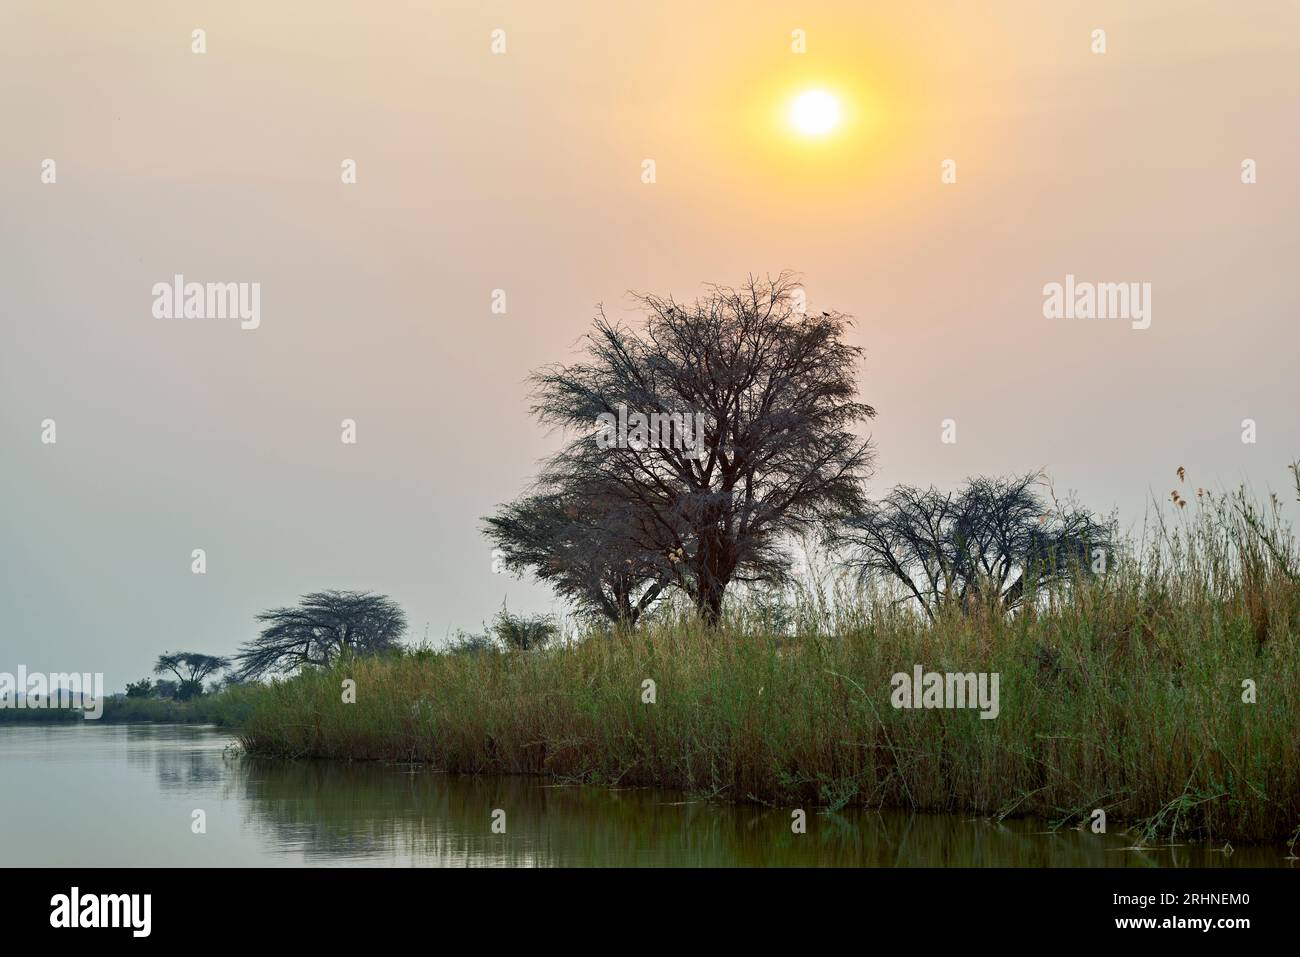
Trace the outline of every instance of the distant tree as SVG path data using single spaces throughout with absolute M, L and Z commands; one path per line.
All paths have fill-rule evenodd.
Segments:
M 177 690 L 175 697 L 181 700 L 187 700 L 203 694 L 203 681 L 217 671 L 230 667 L 231 662 L 228 658 L 192 652 L 176 652 L 160 655 L 155 666 L 155 674 L 173 673 L 177 679 Z
M 499 644 L 493 636 L 487 634 L 471 633 L 460 631 L 449 642 L 447 650 L 454 654 L 477 656 L 499 650 Z
M 160 679 L 153 684 L 153 697 L 161 699 L 172 699 L 177 698 L 179 690 L 179 682 L 164 679 Z
M 135 683 L 128 682 L 126 689 L 126 696 L 129 698 L 147 698 L 153 696 L 153 682 L 151 678 L 146 677 Z
M 706 622 L 717 623 L 730 582 L 781 582 L 790 570 L 782 540 L 833 526 L 842 515 L 858 513 L 866 505 L 861 483 L 871 472 L 874 452 L 854 430 L 876 414 L 857 399 L 857 374 L 863 351 L 844 342 L 852 322 L 840 313 L 805 314 L 795 278 L 785 273 L 775 280 L 752 280 L 739 290 L 711 285 L 703 298 L 689 305 L 656 296 L 638 297 L 647 317 L 641 331 L 633 332 L 598 315 L 583 363 L 546 368 L 533 376 L 536 416 L 577 436 L 549 461 L 540 481 L 543 490 L 563 494 L 595 488 L 612 498 L 622 531 L 603 568 L 613 568 L 625 545 L 637 583 L 637 605 L 647 590 L 669 582 L 688 593 Z M 643 441 L 638 435 L 605 448 L 593 430 L 599 423 L 628 420 L 631 415 L 674 424 L 678 441 Z M 559 547 L 518 560 L 543 572 Z M 688 442 L 684 424 L 702 424 Z
M 224 678 L 219 678 L 209 682 L 206 691 L 207 694 L 218 694 L 230 687 L 230 682 Z
M 257 616 L 257 621 L 267 624 L 258 637 L 244 644 L 236 657 L 239 664 L 233 678 L 238 681 L 250 681 L 272 673 L 288 673 L 306 665 L 327 666 L 341 655 L 375 653 L 396 647 L 406 631 L 407 623 L 403 610 L 388 597 L 367 592 L 328 590 L 304 595 L 297 606 L 271 609 Z
M 1048 504 L 1034 487 L 1042 478 L 1035 473 L 1007 478 L 974 478 L 956 493 L 898 485 L 886 498 L 846 521 L 837 542 L 848 550 L 848 564 L 865 576 L 876 574 L 898 581 L 932 620 L 944 606 L 954 602 L 963 609 L 982 602 L 1008 612 L 1021 606 L 1030 588 L 1070 580 L 1075 574 L 1091 574 L 1097 549 L 1108 555 L 1112 545 L 1111 528 L 1083 509 Z
M 507 649 L 518 651 L 540 650 L 548 645 L 558 636 L 559 628 L 551 616 L 524 616 L 512 614 L 503 608 L 493 620 L 492 631 L 500 643 Z
M 500 550 L 504 566 L 514 572 L 530 571 L 584 611 L 615 621 L 633 625 L 671 582 L 671 568 L 667 556 L 668 544 L 658 529 L 635 504 L 620 499 L 619 491 L 579 477 L 572 482 L 553 482 L 547 491 L 527 496 L 502 507 L 484 521 L 486 534 Z

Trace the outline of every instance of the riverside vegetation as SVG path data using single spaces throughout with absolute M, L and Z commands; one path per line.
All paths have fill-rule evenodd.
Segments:
M 876 455 L 865 429 L 877 411 L 858 397 L 864 350 L 850 343 L 850 316 L 810 309 L 793 273 L 732 288 L 711 285 L 695 302 L 638 295 L 645 317 L 639 329 L 597 314 L 580 358 L 534 372 L 532 414 L 566 436 L 524 493 L 483 519 L 499 569 L 548 583 L 587 623 L 556 642 L 553 622 L 503 615 L 494 635 L 458 641 L 448 648 L 403 648 L 406 614 L 389 596 L 328 588 L 257 616 L 263 630 L 234 656 L 242 741 L 249 751 L 275 755 L 418 762 L 446 772 L 539 774 L 566 781 L 672 787 L 719 799 L 839 809 L 848 805 L 1047 818 L 1057 827 L 1086 826 L 1102 813 L 1135 829 L 1138 839 L 1291 840 L 1300 836 L 1300 714 L 1293 701 L 1300 670 L 1300 553 L 1275 496 L 1261 508 L 1244 494 L 1191 493 L 1181 467 L 1176 488 L 1134 541 L 1117 541 L 1115 525 L 1057 496 L 1043 476 L 973 477 L 960 490 L 898 486 L 877 502 L 866 494 Z M 917 671 L 966 675 L 971 685 L 1001 692 L 978 709 L 895 709 L 893 676 Z M 204 699 L 202 679 L 231 664 L 226 658 L 186 650 L 160 656 L 154 672 L 177 677 L 175 698 Z M 793 576 L 792 542 L 824 544 L 838 574 Z M 696 422 L 655 441 L 644 424 Z M 618 441 L 593 441 L 592 423 L 623 431 Z M 190 708 L 222 708 L 221 694 Z
M 1300 827 L 1300 582 L 1300 552 L 1273 496 L 1262 509 L 1241 493 L 1221 497 L 1199 492 L 1190 509 L 1179 494 L 1148 523 L 1144 541 L 1119 546 L 1108 573 L 1055 582 L 1009 614 L 1000 605 L 946 605 L 932 618 L 895 592 L 842 578 L 780 592 L 736 593 L 717 627 L 709 627 L 692 609 L 667 603 L 630 628 L 596 623 L 558 643 L 546 621 L 502 614 L 493 634 L 463 638 L 449 646 L 350 653 L 271 682 L 236 683 L 192 699 L 117 696 L 106 700 L 102 721 L 196 722 L 238 728 L 243 748 L 254 754 L 419 763 L 451 773 L 543 775 L 564 782 L 675 788 L 718 800 L 837 809 L 847 805 L 1046 818 L 1053 827 L 1087 826 L 1096 809 L 1133 830 L 1136 840 L 1286 841 L 1294 854 Z M 978 710 L 896 710 L 890 706 L 891 677 L 919 665 L 927 670 L 999 673 L 1000 716 L 983 721 Z M 78 720 L 80 711 L 0 709 L 0 720 Z M 345 704 L 341 690 L 346 679 L 356 682 L 355 703 Z M 646 702 L 646 679 L 654 681 L 654 703 Z
M 254 702 L 266 692 L 264 687 L 256 685 L 234 685 L 219 692 L 199 695 L 187 700 L 172 698 L 113 696 L 104 698 L 102 716 L 89 723 L 168 723 L 209 724 L 221 727 L 239 727 L 247 720 Z M 81 709 L 47 707 L 38 709 L 0 708 L 0 723 L 61 723 L 87 720 Z
M 1009 615 L 999 608 L 948 605 L 931 621 L 894 593 L 833 580 L 785 594 L 739 593 L 716 628 L 681 607 L 667 606 L 631 628 L 592 624 L 585 633 L 541 650 L 517 651 L 482 640 L 443 650 L 427 648 L 343 658 L 258 688 L 240 735 L 246 750 L 267 755 L 416 762 L 451 773 L 544 775 L 563 781 L 677 788 L 714 799 L 837 809 L 846 805 L 1047 818 L 1053 827 L 1086 826 L 1096 808 L 1132 829 L 1136 840 L 1288 841 L 1294 850 L 1300 819 L 1300 586 L 1295 539 L 1280 519 L 1276 497 L 1262 509 L 1240 494 L 1217 497 L 1201 491 L 1191 511 L 1173 496 L 1174 521 L 1150 520 L 1143 540 L 1118 548 L 1109 572 L 1054 585 Z M 1001 674 L 1001 715 L 984 721 L 975 710 L 896 710 L 890 706 L 890 676 L 918 665 L 935 670 Z M 341 687 L 355 680 L 355 703 L 344 703 Z

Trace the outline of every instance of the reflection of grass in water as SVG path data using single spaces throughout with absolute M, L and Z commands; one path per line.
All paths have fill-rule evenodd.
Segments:
M 757 866 L 780 865 L 864 866 L 1138 866 L 1151 859 L 1115 852 L 1124 841 L 1086 837 L 1075 832 L 1044 834 L 1028 825 L 1009 827 L 948 816 L 883 813 L 854 809 L 832 815 L 810 815 L 806 835 L 791 833 L 789 810 L 685 800 L 675 793 L 643 789 L 616 791 L 593 787 L 549 786 L 537 778 L 445 776 L 424 769 L 371 763 L 242 759 L 229 768 L 256 825 L 266 828 L 269 845 L 302 852 L 310 863 L 344 859 L 373 863 L 393 860 L 440 864 Z M 495 836 L 489 829 L 494 808 L 507 810 L 507 834 Z M 1197 862 L 1224 863 L 1201 856 Z
M 735 801 L 758 800 L 781 806 L 880 807 L 952 812 L 995 818 L 1033 813 L 1067 829 L 1104 807 L 1115 831 L 1119 821 L 1142 822 L 1144 839 L 1285 840 L 1300 823 L 1300 713 L 1300 594 L 1294 541 L 1277 523 L 1233 500 L 1208 500 L 1165 525 L 1148 553 L 1012 619 L 990 614 L 946 614 L 930 627 L 896 604 L 867 595 L 829 603 L 809 597 L 790 610 L 798 635 L 774 641 L 771 623 L 755 611 L 739 614 L 715 635 L 686 619 L 658 621 L 631 635 L 594 634 L 577 645 L 540 653 L 415 654 L 357 661 L 281 682 L 259 699 L 242 735 L 249 750 L 278 755 L 421 761 L 451 772 L 543 774 L 567 780 L 669 787 Z M 929 670 L 1001 673 L 1001 716 L 988 722 L 970 710 L 899 711 L 889 707 L 890 676 L 920 663 Z M 641 684 L 648 677 L 657 682 L 657 704 L 641 704 Z M 341 704 L 340 683 L 357 679 L 357 704 Z M 1242 680 L 1258 686 L 1258 704 L 1242 704 Z M 1272 521 L 1266 542 L 1256 524 Z

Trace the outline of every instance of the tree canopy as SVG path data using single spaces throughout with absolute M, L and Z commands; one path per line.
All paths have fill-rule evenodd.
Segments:
M 267 625 L 256 638 L 244 644 L 235 659 L 240 663 L 234 678 L 239 681 L 253 680 L 269 674 L 290 672 L 305 665 L 327 666 L 340 655 L 378 652 L 397 646 L 407 627 L 405 612 L 387 596 L 360 591 L 327 590 L 304 595 L 297 606 L 270 609 L 258 615 L 257 620 Z
M 870 442 L 855 431 L 876 413 L 857 399 L 857 374 L 863 350 L 844 341 L 852 321 L 840 313 L 805 314 L 801 290 L 789 273 L 770 280 L 751 279 L 738 290 L 714 285 L 692 304 L 652 295 L 636 297 L 646 316 L 641 329 L 632 330 L 598 315 L 582 362 L 545 368 L 534 375 L 534 415 L 572 437 L 544 466 L 534 494 L 499 510 L 487 527 L 514 569 L 528 569 L 581 602 L 615 619 L 632 620 L 668 585 L 688 593 L 706 622 L 717 622 L 730 583 L 784 581 L 790 568 L 784 538 L 831 529 L 839 518 L 865 509 L 863 482 L 871 473 L 874 456 Z M 638 423 L 638 434 L 604 442 L 614 421 Z M 675 422 L 669 430 L 647 440 L 644 422 Z
M 175 674 L 177 681 L 176 697 L 186 700 L 203 693 L 203 682 L 207 677 L 230 666 L 232 662 L 228 658 L 192 652 L 173 652 L 160 655 L 155 665 L 154 674 Z
M 666 542 L 657 540 L 657 526 L 632 503 L 621 499 L 617 488 L 600 488 L 597 483 L 580 481 L 552 481 L 551 488 L 500 507 L 486 522 L 486 534 L 499 547 L 505 568 L 518 572 L 529 570 L 584 611 L 632 625 L 663 591 L 669 578 Z
M 1099 556 L 1108 555 L 1112 542 L 1111 528 L 1085 510 L 1048 503 L 1035 488 L 1042 478 L 1034 472 L 1023 476 L 970 478 L 962 489 L 951 492 L 901 485 L 892 490 L 882 502 L 872 504 L 845 523 L 836 540 L 848 553 L 848 564 L 864 575 L 879 574 L 900 583 L 931 619 L 950 601 L 965 609 L 975 602 L 987 602 L 1006 612 L 1021 606 L 1030 587 L 1065 581 L 1077 573 L 1091 574 Z

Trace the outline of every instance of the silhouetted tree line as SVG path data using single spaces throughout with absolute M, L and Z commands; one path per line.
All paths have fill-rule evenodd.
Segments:
M 172 674 L 176 680 L 163 678 L 156 681 L 148 677 L 126 685 L 126 697 L 131 698 L 163 698 L 187 701 L 220 687 L 223 683 L 218 680 L 205 689 L 203 681 L 232 666 L 229 658 L 187 651 L 165 653 L 159 656 L 155 664 L 154 674 Z
M 637 297 L 646 319 L 635 331 L 598 314 L 581 362 L 546 367 L 532 375 L 534 415 L 567 435 L 565 444 L 545 461 L 531 489 L 483 521 L 508 570 L 534 575 L 585 612 L 630 626 L 670 591 L 687 595 L 705 622 L 717 624 L 728 589 L 737 583 L 779 586 L 792 580 L 790 541 L 812 537 L 827 543 L 865 579 L 893 580 L 932 619 L 945 607 L 1016 610 L 1040 587 L 1105 570 L 1112 530 L 1087 511 L 1046 501 L 1037 475 L 972 478 L 958 491 L 898 486 L 877 502 L 865 494 L 875 458 L 872 442 L 857 433 L 877 412 L 857 397 L 863 350 L 846 342 L 852 321 L 842 313 L 806 313 L 802 291 L 789 273 L 774 279 L 751 279 L 740 289 L 712 286 L 692 304 L 651 295 Z M 202 693 L 204 678 L 232 666 L 227 682 L 242 682 L 395 648 L 407 630 L 404 612 L 390 597 L 362 591 L 326 590 L 258 615 L 262 630 L 230 660 L 188 652 L 162 655 L 155 671 L 177 679 L 128 686 L 128 696 L 163 693 L 182 698 Z M 511 615 L 504 607 L 483 635 L 460 635 L 453 647 L 464 652 L 545 648 L 559 633 L 552 618 Z
M 835 545 L 862 575 L 892 578 L 932 617 L 945 603 L 991 602 L 1008 611 L 1020 606 L 1031 588 L 1097 569 L 1094 554 L 1109 549 L 1109 529 L 1083 509 L 1053 510 L 1034 487 L 1037 477 L 975 478 L 957 493 L 900 486 L 877 504 L 864 491 L 874 467 L 874 449 L 854 431 L 875 416 L 874 408 L 858 400 L 857 371 L 864 353 L 844 340 L 852 321 L 840 313 L 809 314 L 791 274 L 771 280 L 752 279 L 740 289 L 711 286 L 703 298 L 688 304 L 653 296 L 637 297 L 647 316 L 641 329 L 631 330 L 598 314 L 582 362 L 546 367 L 532 376 L 535 416 L 569 436 L 565 445 L 545 462 L 531 490 L 485 519 L 485 530 L 511 571 L 533 575 L 588 612 L 630 625 L 671 588 L 688 595 L 706 622 L 717 623 L 726 591 L 734 582 L 780 585 L 790 580 L 790 540 L 811 535 Z M 670 421 L 702 414 L 703 427 L 691 442 L 662 442 L 645 420 Z M 637 434 L 615 443 L 596 441 L 601 430 L 633 421 L 629 409 L 639 413 Z
M 304 595 L 297 605 L 270 609 L 256 616 L 265 626 L 255 638 L 245 643 L 233 659 L 192 652 L 165 653 L 158 658 L 154 674 L 172 674 L 176 679 L 144 680 L 127 685 L 127 698 L 163 697 L 187 700 L 205 693 L 204 681 L 229 668 L 227 677 L 210 683 L 207 692 L 277 674 L 287 674 L 308 665 L 327 666 L 343 656 L 374 653 L 397 648 L 407 628 L 405 613 L 391 598 L 364 591 L 327 590 Z

